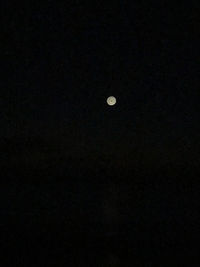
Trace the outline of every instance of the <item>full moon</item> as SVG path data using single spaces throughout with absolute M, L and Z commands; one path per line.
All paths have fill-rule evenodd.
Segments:
M 115 105 L 116 103 L 116 98 L 113 96 L 111 96 L 107 98 L 107 104 L 111 106 Z

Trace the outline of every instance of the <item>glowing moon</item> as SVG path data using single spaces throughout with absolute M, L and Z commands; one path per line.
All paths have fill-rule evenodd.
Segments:
M 107 98 L 107 104 L 111 106 L 115 105 L 116 103 L 116 98 L 113 96 L 111 96 Z

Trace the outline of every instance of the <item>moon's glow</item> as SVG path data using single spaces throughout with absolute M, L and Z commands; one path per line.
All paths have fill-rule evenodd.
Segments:
M 111 106 L 115 105 L 116 103 L 116 98 L 113 96 L 111 96 L 107 98 L 107 104 Z

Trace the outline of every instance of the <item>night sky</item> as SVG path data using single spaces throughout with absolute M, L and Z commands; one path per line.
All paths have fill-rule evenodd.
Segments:
M 150 255 L 156 251 L 157 256 L 167 257 L 167 252 L 177 251 L 177 255 L 194 253 L 193 247 L 197 237 L 198 194 L 199 190 L 198 176 L 200 160 L 199 121 L 199 48 L 198 44 L 199 30 L 199 4 L 191 3 L 170 6 L 165 0 L 155 3 L 145 1 L 135 2 L 106 3 L 100 1 L 89 4 L 79 1 L 60 2 L 48 1 L 44 4 L 40 3 L 27 4 L 16 8 L 6 1 L 2 5 L 2 20 L 3 30 L 1 39 L 2 69 L 0 104 L 0 133 L 2 178 L 1 187 L 1 213 L 5 247 L 20 244 L 31 257 L 25 245 L 28 239 L 34 248 L 44 249 L 47 258 L 54 251 L 58 251 L 59 257 L 64 258 L 67 239 L 79 244 L 85 240 L 93 244 L 101 243 L 101 250 L 97 245 L 92 257 L 100 252 L 99 262 L 109 259 L 111 266 L 130 266 L 122 263 L 134 253 L 135 257 L 142 251 Z M 111 94 L 117 98 L 117 104 L 111 107 L 107 105 L 106 100 Z M 151 263 L 151 256 L 143 257 L 147 263 Z M 90 256 L 84 266 L 90 266 Z M 51 247 L 43 244 L 54 243 Z

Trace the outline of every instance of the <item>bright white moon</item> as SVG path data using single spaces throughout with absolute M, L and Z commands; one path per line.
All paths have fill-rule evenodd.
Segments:
M 113 96 L 111 96 L 107 98 L 107 104 L 111 106 L 115 105 L 116 103 L 116 98 Z

